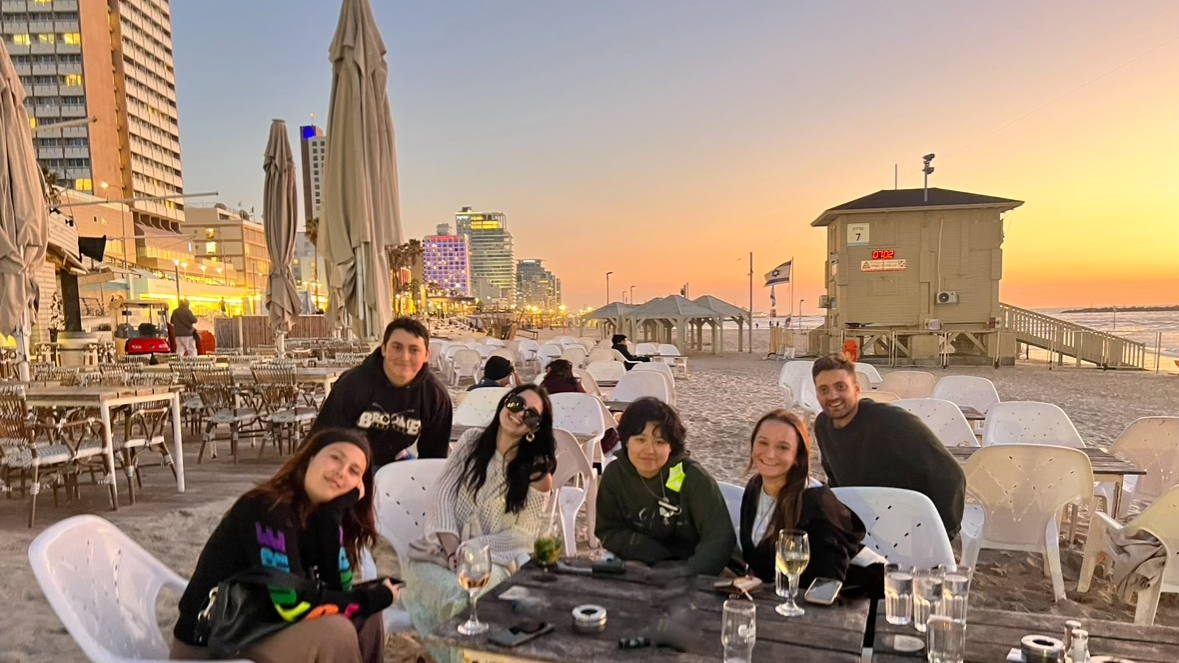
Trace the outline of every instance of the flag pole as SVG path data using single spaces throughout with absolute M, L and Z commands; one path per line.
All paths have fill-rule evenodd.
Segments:
M 794 286 L 793 269 L 793 261 L 794 257 L 792 256 L 790 263 L 790 281 L 791 289 L 790 293 L 791 305 L 791 317 L 793 317 Z M 800 319 L 798 323 L 800 326 Z
M 752 354 L 753 348 L 753 280 L 754 274 L 753 251 L 749 255 L 750 260 L 749 283 L 749 333 L 749 341 L 748 352 Z

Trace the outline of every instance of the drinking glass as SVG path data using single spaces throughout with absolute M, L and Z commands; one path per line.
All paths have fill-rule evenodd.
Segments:
M 752 652 L 756 639 L 756 605 L 751 602 L 738 599 L 726 600 L 723 607 L 722 638 L 722 644 L 724 648 L 723 663 L 749 663 L 752 659 Z
M 928 663 L 963 663 L 966 649 L 966 622 L 939 615 L 931 615 L 927 623 L 927 642 L 926 647 Z
M 912 622 L 913 606 L 913 569 L 906 565 L 888 564 L 886 567 L 884 588 L 886 604 L 886 619 L 889 624 L 898 625 L 907 625 Z
M 926 633 L 926 623 L 939 605 L 942 599 L 944 571 L 940 566 L 935 568 L 915 570 L 913 576 L 913 624 L 917 631 Z
M 469 594 L 471 603 L 471 613 L 468 621 L 458 626 L 457 630 L 460 634 L 468 636 L 480 634 L 488 630 L 489 625 L 479 622 L 477 615 L 477 594 L 487 586 L 491 579 L 492 565 L 489 546 L 464 543 L 459 548 L 457 552 L 457 571 L 460 584 Z
M 778 537 L 776 555 L 776 590 L 779 595 L 787 600 L 775 608 L 777 613 L 789 617 L 804 615 L 805 611 L 796 604 L 800 576 L 810 562 L 809 541 L 806 532 L 799 530 L 781 530 Z
M 563 553 L 563 538 L 561 517 L 560 513 L 550 513 L 543 517 L 540 530 L 534 544 L 534 557 L 541 566 L 547 571 L 555 567 Z
M 946 572 L 943 579 L 942 598 L 936 614 L 958 621 L 966 622 L 970 586 L 972 575 L 970 568 L 961 568 L 956 570 Z

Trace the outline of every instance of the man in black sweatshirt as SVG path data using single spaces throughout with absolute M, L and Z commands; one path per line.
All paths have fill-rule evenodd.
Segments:
M 312 431 L 328 428 L 356 428 L 365 432 L 373 449 L 373 467 L 377 468 L 405 457 L 405 451 L 416 442 L 419 456 L 423 458 L 445 458 L 448 452 L 452 420 L 452 404 L 447 388 L 430 372 L 428 331 L 418 320 L 403 317 L 395 320 L 386 327 L 382 344 L 358 366 L 348 370 L 339 379 L 325 401 L 313 426 Z
M 841 356 L 826 356 L 816 361 L 812 370 L 816 391 L 822 410 L 814 424 L 824 469 L 830 486 L 875 486 L 907 489 L 925 494 L 935 504 L 950 539 L 958 534 L 963 513 L 966 481 L 963 470 L 934 434 L 919 418 L 904 409 L 860 399 L 860 389 L 855 376 L 855 365 Z

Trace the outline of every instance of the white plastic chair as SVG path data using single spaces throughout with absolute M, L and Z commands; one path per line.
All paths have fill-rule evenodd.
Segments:
M 561 513 L 565 556 L 577 556 L 576 536 L 576 516 L 585 503 L 592 484 L 598 480 L 590 462 L 579 443 L 572 433 L 555 427 L 553 433 L 556 444 L 557 468 L 553 477 L 554 492 L 550 496 L 550 500 L 556 499 Z M 550 501 L 550 512 L 553 507 Z
M 583 347 L 586 351 L 588 353 L 595 349 L 598 341 L 594 339 L 586 337 L 582 337 L 577 340 L 577 343 Z
M 564 347 L 556 343 L 548 343 L 540 347 L 538 355 L 541 370 L 544 368 L 554 359 L 560 358 L 564 351 Z
M 1077 588 L 1079 592 L 1088 592 L 1098 559 L 1106 550 L 1111 537 L 1118 534 L 1128 537 L 1140 532 L 1152 535 L 1162 543 L 1167 554 L 1161 579 L 1152 586 L 1138 591 L 1136 598 L 1135 625 L 1153 625 L 1161 592 L 1179 593 L 1179 486 L 1174 486 L 1160 497 L 1144 511 L 1124 526 L 1104 513 L 1096 513 L 1090 524 Z
M 861 399 L 867 400 L 871 400 L 878 403 L 892 403 L 902 399 L 897 394 L 890 392 L 875 390 L 861 393 Z
M 934 433 L 945 447 L 978 447 L 979 443 L 969 423 L 957 405 L 949 401 L 934 399 L 899 399 L 891 404 L 904 409 L 919 417 Z
M 1131 423 L 1107 450 L 1112 454 L 1125 458 L 1146 470 L 1146 475 L 1128 477 L 1123 490 L 1128 490 L 1130 500 L 1149 503 L 1179 484 L 1179 416 L 1158 416 L 1140 418 Z M 1097 488 L 1109 504 L 1113 494 L 1113 483 L 1100 483 Z M 1098 480 L 1102 481 L 1103 477 L 1099 475 Z
M 904 399 L 925 398 L 931 397 L 937 382 L 936 376 L 930 373 L 921 371 L 893 371 L 884 375 L 878 389 L 895 393 Z
M 730 517 L 735 532 L 740 536 L 740 514 L 741 506 L 744 494 L 744 487 L 729 483 L 723 482 L 718 482 L 718 485 L 724 498 Z
M 518 348 L 523 365 L 526 367 L 530 364 L 537 364 L 539 368 L 539 358 L 540 346 L 535 340 L 529 339 L 519 339 Z
M 447 345 L 443 352 L 443 360 L 439 363 L 444 376 L 448 377 L 453 373 L 454 357 L 459 351 L 467 349 L 464 343 L 453 343 Z
M 472 349 L 478 352 L 482 358 L 486 359 L 498 348 L 488 345 L 479 344 L 474 347 L 468 346 Z
M 993 405 L 1002 401 L 992 381 L 986 378 L 974 376 L 953 375 L 940 378 L 935 386 L 932 397 L 938 399 L 950 401 L 959 406 L 972 407 L 985 415 Z
M 802 393 L 803 382 L 814 382 L 811 373 L 814 362 L 806 360 L 785 361 L 780 371 L 777 384 L 790 390 L 792 404 L 799 404 L 799 398 Z
M 562 346 L 567 347 L 579 344 L 578 343 L 576 338 L 571 336 L 562 336 L 555 341 Z
M 658 345 L 654 343 L 645 343 L 638 343 L 635 348 L 632 354 L 639 355 L 654 355 L 659 354 L 658 349 Z
M 429 353 L 430 357 L 429 362 L 431 367 L 441 372 L 443 368 L 442 362 L 444 358 L 444 353 L 446 346 L 446 341 L 439 339 L 431 339 L 429 343 Z
M 617 382 L 628 373 L 624 363 L 611 360 L 589 362 L 585 369 L 594 376 L 595 380 L 607 382 Z
M 554 394 L 550 396 L 553 412 L 553 427 L 567 431 L 576 437 L 586 458 L 593 462 L 599 461 L 605 464 L 606 460 L 602 454 L 600 444 L 607 428 L 617 427 L 611 416 L 607 422 L 609 414 L 600 400 L 590 395 L 575 392 Z M 598 541 L 595 536 L 597 484 L 596 479 L 587 488 L 587 518 L 592 546 Z
M 678 347 L 672 344 L 664 343 L 658 345 L 658 355 L 665 357 L 677 357 L 682 356 L 682 354 Z
M 488 357 L 489 360 L 492 357 L 501 357 L 507 359 L 514 367 L 518 363 L 516 354 L 511 350 L 504 347 L 492 351 Z
M 565 348 L 561 354 L 561 358 L 565 359 L 571 362 L 574 368 L 581 368 L 585 366 L 586 359 L 588 354 L 582 346 L 578 345 L 570 345 Z
M 482 344 L 493 347 L 505 347 L 505 344 L 503 340 L 493 337 L 486 337 L 482 339 Z
M 1028 401 L 1009 401 L 992 405 L 986 419 L 983 431 L 982 445 L 1025 444 L 1051 445 L 1076 448 L 1082 448 L 1086 446 L 1077 430 L 1063 410 L 1054 404 Z
M 423 534 L 430 502 L 429 491 L 434 486 L 446 463 L 446 459 L 419 459 L 388 464 L 378 470 L 374 478 L 376 521 L 378 533 L 390 542 L 396 551 L 401 565 L 409 561 L 409 543 Z M 400 632 L 412 630 L 413 626 L 408 613 L 397 603 L 384 611 L 383 615 L 386 632 Z
M 864 373 L 869 378 L 870 384 L 873 389 L 878 388 L 882 381 L 882 377 L 874 365 L 861 362 L 855 362 L 854 364 L 856 372 Z
M 905 489 L 882 487 L 837 487 L 831 489 L 839 500 L 859 517 L 867 529 L 867 534 L 863 543 L 893 563 L 925 568 L 943 565 L 949 569 L 957 568 L 950 541 L 940 516 L 933 502 L 925 494 Z
M 972 502 L 967 505 L 962 522 L 962 565 L 974 568 L 981 548 L 1037 552 L 1044 554 L 1046 574 L 1051 577 L 1056 601 L 1065 598 L 1059 551 L 1059 521 L 1064 507 L 1075 502 L 1093 502 L 1093 474 L 1089 458 L 1081 451 L 1065 447 L 1029 444 L 981 447 L 963 466 L 967 482 L 967 492 Z
M 861 390 L 861 394 L 869 393 L 872 389 L 870 378 L 867 374 L 861 371 L 856 371 L 855 374 L 856 380 Z
M 593 375 L 586 369 L 575 368 L 573 371 L 575 376 L 579 378 L 580 383 L 585 393 L 597 397 L 602 397 L 601 389 Z
M 599 348 L 590 349 L 586 359 L 587 365 L 595 361 L 614 361 L 614 350 L 611 348 Z
M 797 397 L 797 405 L 809 411 L 816 417 L 822 410 L 817 394 L 814 382 L 811 380 L 804 380 L 801 386 L 801 392 Z
M 635 365 L 632 370 L 643 371 L 649 371 L 658 372 L 666 376 L 670 381 L 674 390 L 675 378 L 670 366 L 666 364 L 654 362 L 643 362 Z
M 611 400 L 619 402 L 633 402 L 643 397 L 653 397 L 669 404 L 674 403 L 672 390 L 665 376 L 654 372 L 633 371 L 633 369 L 620 379 L 611 395 Z
M 499 402 L 509 390 L 505 387 L 483 387 L 466 392 L 466 396 L 453 411 L 453 425 L 459 426 L 485 428 L 491 425 Z
M 160 589 L 166 587 L 179 593 L 187 587 L 187 582 L 108 521 L 93 515 L 81 515 L 69 518 L 50 526 L 31 543 L 28 554 L 33 573 L 46 599 L 86 657 L 94 663 L 130 663 L 134 661 L 168 661 L 169 646 L 162 636 L 155 611 Z
M 451 362 L 451 386 L 458 386 L 462 378 L 469 377 L 473 382 L 477 382 L 479 373 L 483 363 L 483 358 L 480 352 L 467 348 L 457 350 Z

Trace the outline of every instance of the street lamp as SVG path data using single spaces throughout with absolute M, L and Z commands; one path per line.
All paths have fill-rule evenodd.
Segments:
M 608 305 L 610 302 L 610 277 L 613 273 L 613 271 L 607 271 L 605 275 L 606 281 L 606 304 Z
M 177 259 L 174 259 L 174 271 L 176 283 L 177 306 L 179 306 L 181 298 L 180 277 L 179 270 L 181 262 Z

